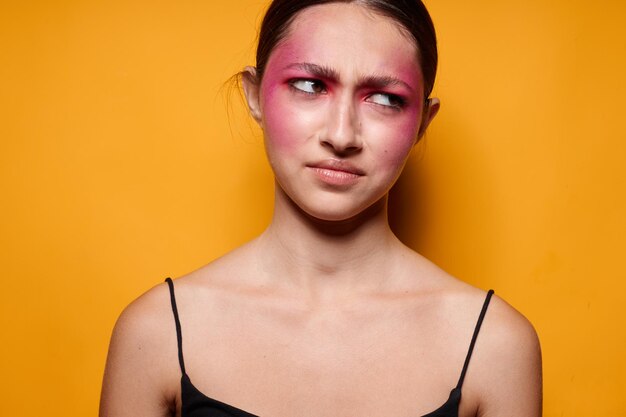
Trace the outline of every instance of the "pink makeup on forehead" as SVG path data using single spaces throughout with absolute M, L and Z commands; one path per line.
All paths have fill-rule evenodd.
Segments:
M 271 56 L 264 75 L 265 93 L 271 93 L 277 86 L 268 81 L 275 81 L 282 76 L 307 76 L 340 82 L 345 81 L 344 77 L 354 76 L 354 83 L 359 86 L 384 89 L 389 88 L 397 90 L 401 89 L 413 94 L 422 94 L 422 74 L 417 58 L 406 54 L 386 54 L 382 56 L 370 53 L 366 65 L 348 67 L 350 74 L 342 74 L 331 64 L 342 57 L 333 56 L 332 50 L 297 32 L 291 34 L 284 42 L 276 47 Z M 340 62 L 345 71 L 345 63 Z

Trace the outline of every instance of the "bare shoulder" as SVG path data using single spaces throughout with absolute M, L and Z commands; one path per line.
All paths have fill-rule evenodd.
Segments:
M 498 352 L 514 352 L 523 347 L 532 351 L 539 348 L 538 338 L 534 328 L 528 319 L 521 313 L 499 296 L 497 292 L 492 295 L 486 308 L 484 322 L 480 331 L 480 338 L 485 349 L 492 347 L 497 348 Z M 487 291 L 472 286 L 452 276 L 428 260 L 421 260 L 419 266 L 421 275 L 427 277 L 425 290 L 429 293 L 439 295 L 433 298 L 440 301 L 444 313 L 451 317 L 463 327 L 470 323 L 476 323 L 478 313 L 487 300 Z M 516 347 L 510 346 L 513 341 Z
M 168 415 L 172 410 L 177 394 L 177 385 L 180 380 L 180 371 L 178 367 L 175 326 L 170 303 L 169 292 L 166 284 L 159 284 L 146 292 L 127 306 L 120 315 L 115 325 L 111 338 L 103 383 L 100 410 L 100 416 L 114 416 L 138 415 L 155 416 Z
M 170 298 L 170 293 L 166 283 L 160 283 L 147 291 L 132 302 L 123 310 L 117 321 L 113 332 L 112 341 L 123 344 L 127 348 L 134 347 L 137 351 L 141 351 L 143 357 L 147 354 L 166 355 L 172 350 L 176 349 L 175 327 Z
M 485 315 L 483 323 L 480 329 L 463 388 L 464 395 L 475 399 L 481 416 L 540 416 L 542 396 L 541 353 L 539 341 L 536 331 L 528 319 L 497 295 L 493 295 Z
M 533 326 L 527 318 L 497 295 L 494 295 L 492 299 L 481 330 L 481 349 L 483 353 L 477 353 L 477 360 L 488 360 L 491 366 L 487 370 L 497 370 L 509 375 L 521 375 L 525 373 L 528 377 L 530 372 L 541 371 L 541 356 L 539 338 Z
M 125 332 L 130 331 L 132 335 L 139 331 L 140 335 L 148 336 L 153 332 L 155 324 L 161 324 L 171 317 L 171 313 L 170 294 L 166 283 L 164 282 L 156 285 L 132 301 L 121 313 L 116 323 L 115 330 L 119 332 Z
M 493 417 L 503 416 L 512 417 L 537 417 L 541 415 L 542 390 L 541 351 L 538 336 L 533 326 L 526 317 L 497 294 L 493 295 L 486 306 L 487 292 L 472 286 L 451 276 L 428 261 L 420 260 L 419 264 L 424 276 L 429 277 L 426 289 L 436 307 L 434 311 L 438 312 L 437 321 L 452 323 L 452 331 L 444 338 L 457 346 L 462 346 L 465 351 L 457 352 L 454 357 L 467 354 L 466 341 L 477 326 L 480 310 L 486 305 L 484 318 L 478 331 L 475 345 L 469 361 L 462 388 L 463 396 L 459 416 L 475 415 Z
M 485 316 L 484 333 L 484 338 L 490 341 L 502 351 L 510 353 L 518 352 L 521 350 L 531 350 L 539 348 L 538 336 L 533 326 L 527 318 L 517 310 L 496 294 L 494 294 L 489 306 L 489 314 Z M 516 342 L 514 348 L 505 349 L 506 346 L 511 346 L 511 342 Z

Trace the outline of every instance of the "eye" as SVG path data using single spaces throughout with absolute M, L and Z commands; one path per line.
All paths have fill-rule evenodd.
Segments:
M 396 109 L 402 109 L 405 105 L 405 100 L 402 98 L 396 95 L 384 93 L 375 93 L 367 97 L 367 101 L 371 102 L 375 104 Z
M 325 90 L 325 86 L 321 81 L 309 79 L 296 79 L 289 81 L 289 85 L 296 90 L 308 94 L 322 94 Z

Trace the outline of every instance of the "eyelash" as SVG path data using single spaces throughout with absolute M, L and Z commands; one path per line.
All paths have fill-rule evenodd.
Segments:
M 322 81 L 316 79 L 300 78 L 288 80 L 289 87 L 296 92 L 312 96 L 325 93 L 326 91 L 326 87 Z M 377 95 L 386 96 L 391 104 L 390 105 L 386 105 L 369 101 L 371 103 L 377 106 L 398 111 L 402 109 L 406 106 L 406 100 L 400 96 L 388 93 L 380 92 L 376 92 L 369 95 L 368 98 Z M 314 89 L 318 88 L 324 91 L 309 91 L 296 87 L 296 83 L 300 82 L 310 82 Z

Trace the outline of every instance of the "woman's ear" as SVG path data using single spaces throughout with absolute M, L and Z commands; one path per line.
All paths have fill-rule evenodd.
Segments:
M 260 96 L 259 98 L 260 88 L 256 68 L 251 66 L 246 66 L 241 74 L 242 78 L 242 84 L 246 101 L 251 115 L 261 126 L 262 122 L 260 107 Z
M 418 141 L 423 136 L 427 129 L 429 125 L 437 114 L 440 108 L 440 99 L 434 97 L 427 100 L 425 106 L 421 123 L 418 134 Z

